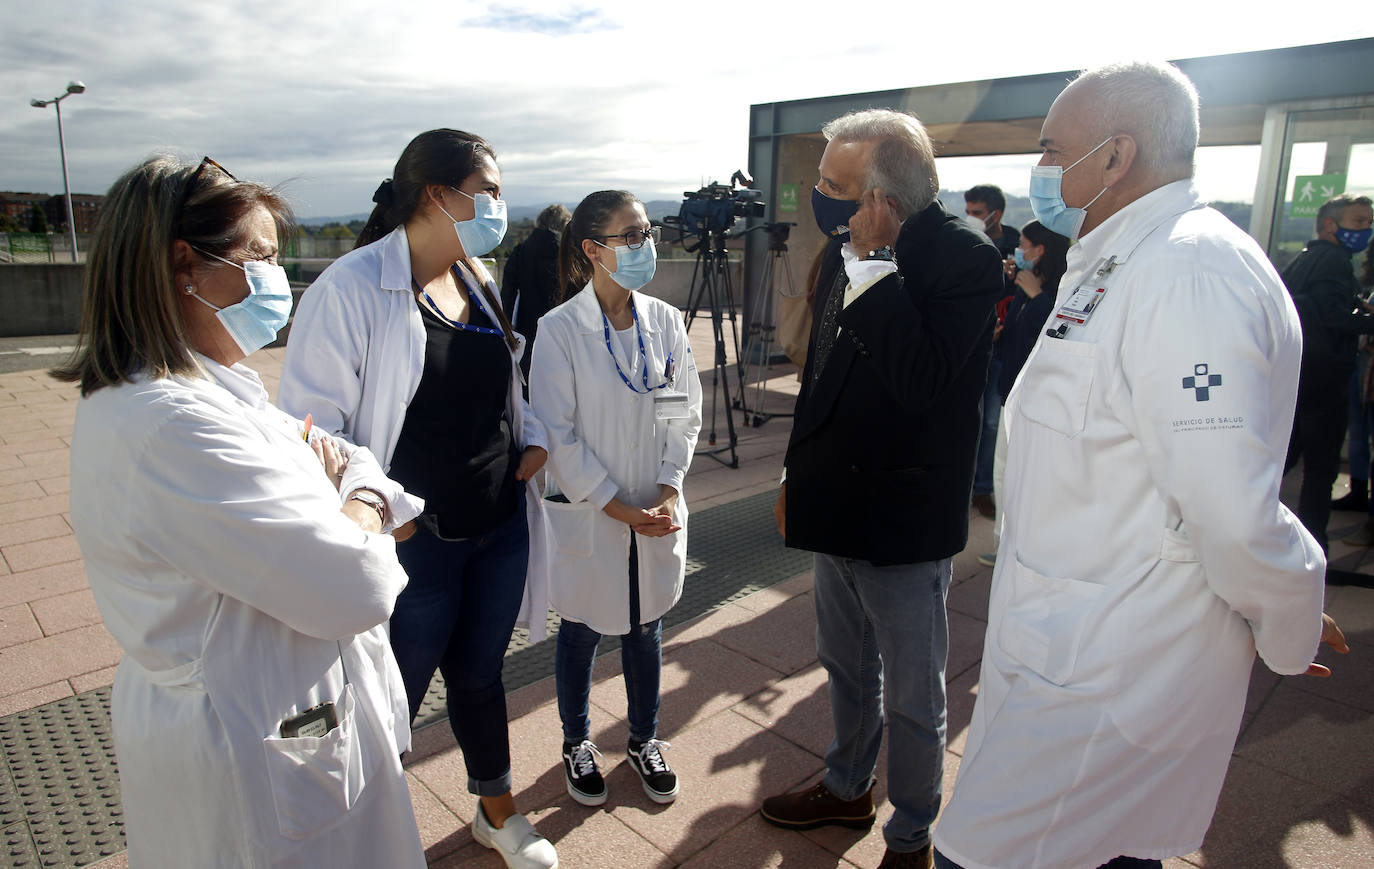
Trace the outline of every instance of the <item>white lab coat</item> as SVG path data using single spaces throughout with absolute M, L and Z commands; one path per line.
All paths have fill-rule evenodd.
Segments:
M 530 401 L 549 430 L 549 474 L 570 503 L 545 502 L 545 514 L 559 569 L 551 574 L 550 600 L 560 615 L 585 624 L 601 634 L 622 635 L 630 630 L 628 559 L 631 529 L 601 512 L 612 497 L 642 508 L 658 501 L 660 484 L 672 485 L 679 493 L 674 517 L 682 530 L 660 538 L 637 537 L 640 621 L 645 624 L 665 614 L 680 598 L 685 572 L 688 514 L 683 485 L 701 425 L 701 386 L 681 313 L 664 301 L 637 293 L 633 295 L 648 363 L 649 388 L 662 384 L 670 352 L 675 364 L 675 390 L 688 394 L 688 417 L 656 421 L 653 395 L 636 394 L 619 378 L 610 352 L 628 378 L 641 389 L 644 363 L 637 350 L 629 356 L 614 335 L 608 352 L 601 308 L 590 282 L 583 291 L 541 318 L 531 366 Z
M 312 414 L 316 425 L 372 450 L 387 470 L 409 406 L 423 374 L 426 332 L 414 294 L 407 236 L 403 225 L 373 244 L 351 251 L 330 265 L 303 295 L 292 322 L 277 403 L 292 415 Z M 547 636 L 548 584 L 542 514 L 538 489 L 531 480 L 527 485 L 526 510 L 530 533 L 529 560 L 525 592 L 517 623 L 528 626 L 532 643 Z M 524 338 L 518 335 L 519 347 L 513 352 L 507 415 L 519 447 L 547 447 L 545 429 L 523 398 L 518 362 L 523 353 Z
M 388 535 L 366 533 L 340 512 L 341 498 L 301 435 L 302 425 L 270 405 L 258 377 L 242 365 L 226 368 L 202 357 L 209 378 L 144 379 L 99 389 L 78 405 L 71 454 L 71 513 L 89 581 L 105 625 L 126 652 L 114 679 L 112 715 L 131 865 L 219 867 L 424 866 L 424 857 L 398 756 L 410 742 L 405 691 L 383 627 L 406 580 Z M 382 493 L 401 522 L 418 511 L 364 449 L 351 455 L 343 492 L 365 485 Z M 277 734 L 282 720 L 328 700 L 338 707 L 340 725 L 324 737 L 283 739 Z
M 1277 674 L 1302 674 L 1316 653 L 1320 632 L 1325 560 L 1312 537 L 1279 499 L 1279 485 L 1293 414 L 1302 347 L 1294 305 L 1261 249 L 1223 216 L 1202 204 L 1190 183 L 1182 180 L 1153 191 L 1112 216 L 1072 248 L 1056 306 L 1062 306 L 1081 283 L 1108 289 L 1089 321 L 1058 339 L 1041 336 L 1007 401 L 1008 451 L 1003 532 L 994 576 L 978 697 L 955 792 L 935 831 L 936 847 L 966 869 L 1091 869 L 1118 855 L 1157 859 L 1188 853 L 1202 845 L 1236 739 L 1255 651 Z M 1114 255 L 1118 265 L 1099 279 L 1095 263 Z

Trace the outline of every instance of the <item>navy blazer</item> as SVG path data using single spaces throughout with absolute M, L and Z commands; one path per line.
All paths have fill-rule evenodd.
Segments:
M 786 460 L 786 544 L 791 547 L 888 565 L 938 560 L 959 553 L 967 543 L 970 496 L 996 304 L 1003 291 L 1002 260 L 997 248 L 937 202 L 904 221 L 895 249 L 899 272 L 877 281 L 838 316 L 840 332 L 819 381 L 813 371 L 817 333 L 827 299 L 842 263 L 839 244 L 832 242 L 822 266 L 813 303 L 813 327 Z

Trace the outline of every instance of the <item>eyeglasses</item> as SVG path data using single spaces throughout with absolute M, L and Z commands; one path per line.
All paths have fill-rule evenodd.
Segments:
M 597 236 L 592 236 L 593 239 L 623 239 L 629 249 L 636 250 L 642 247 L 646 241 L 652 241 L 656 246 L 661 238 L 661 228 L 656 226 L 646 231 L 639 229 L 633 229 L 621 234 Z
M 236 177 L 211 157 L 205 155 L 182 189 L 172 221 L 173 234 L 175 238 L 185 208 L 196 186 L 198 180 L 206 168 L 210 166 L 220 171 L 232 181 L 239 181 Z

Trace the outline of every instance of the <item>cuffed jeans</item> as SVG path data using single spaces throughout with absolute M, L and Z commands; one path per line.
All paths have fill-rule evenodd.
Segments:
M 467 768 L 469 792 L 482 796 L 499 796 L 512 790 L 506 699 L 502 676 L 504 658 L 523 597 L 528 561 L 529 538 L 522 484 L 520 500 L 511 518 L 494 530 L 478 538 L 456 541 L 442 541 L 421 525 L 410 539 L 397 545 L 398 558 L 410 581 L 398 598 L 390 623 L 391 642 L 407 693 L 412 721 L 418 712 L 436 667 L 446 681 L 448 716 Z
M 948 641 L 945 601 L 952 573 L 952 559 L 882 567 L 864 561 L 816 554 L 814 559 L 818 657 L 829 674 L 829 691 L 835 736 L 826 756 L 825 787 L 840 800 L 854 800 L 870 789 L 882 739 L 884 705 L 889 729 L 888 796 L 895 812 L 884 828 L 885 843 L 895 852 L 912 852 L 926 847 L 940 805 L 946 723 L 945 675 Z
M 629 554 L 629 576 L 630 632 L 620 636 L 622 665 L 627 697 L 627 714 L 630 739 L 639 743 L 656 737 L 660 699 L 661 663 L 661 618 L 641 625 L 637 546 L 632 533 Z M 594 661 L 601 634 L 582 623 L 565 619 L 559 629 L 556 649 L 555 670 L 558 705 L 565 743 L 578 743 L 590 737 L 589 699 Z

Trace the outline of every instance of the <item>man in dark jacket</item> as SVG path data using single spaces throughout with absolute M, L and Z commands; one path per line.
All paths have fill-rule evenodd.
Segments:
M 1291 469 L 1301 457 L 1304 466 L 1297 515 L 1326 552 L 1328 548 L 1326 528 L 1330 515 L 1331 491 L 1339 470 L 1341 446 L 1346 433 L 1349 383 L 1356 363 L 1357 335 L 1374 333 L 1374 315 L 1356 312 L 1360 290 L 1351 265 L 1351 257 L 1369 245 L 1374 214 L 1370 197 L 1343 194 L 1324 203 L 1316 219 L 1317 235 L 1281 274 L 1298 310 L 1303 332 L 1303 355 L 1294 425 L 1285 471 Z
M 520 367 L 528 380 L 532 348 L 536 336 L 538 319 L 562 301 L 557 294 L 557 267 L 560 236 L 572 217 L 565 206 L 555 203 L 542 210 L 536 218 L 536 226 L 529 236 L 515 247 L 506 262 L 501 280 L 501 297 L 502 305 L 516 331 L 527 339 Z
M 828 671 L 834 733 L 824 780 L 806 791 L 769 798 L 761 815 L 775 825 L 801 830 L 830 823 L 862 828 L 873 823 L 872 781 L 881 739 L 884 703 L 890 730 L 888 790 L 895 813 L 884 829 L 887 851 L 881 867 L 928 867 L 931 857 L 929 829 L 939 810 L 945 727 L 944 669 L 948 644 L 945 604 L 953 557 L 967 544 L 969 498 L 996 301 L 1002 290 L 1001 256 L 988 240 L 941 207 L 931 144 L 918 119 L 904 112 L 870 110 L 844 116 L 825 125 L 826 147 L 812 201 L 818 224 L 832 239 L 817 281 L 811 338 L 776 513 L 788 546 L 814 551 L 818 655 Z

